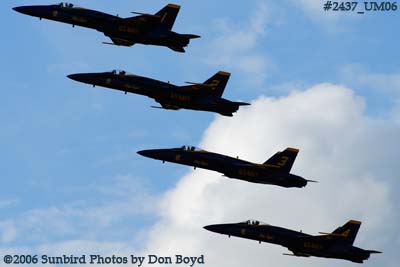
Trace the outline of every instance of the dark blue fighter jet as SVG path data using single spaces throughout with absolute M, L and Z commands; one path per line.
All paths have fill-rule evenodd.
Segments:
M 131 12 L 140 15 L 128 18 L 123 18 L 97 11 L 78 7 L 68 3 L 62 3 L 54 5 L 21 6 L 13 8 L 15 11 L 32 16 L 61 22 L 93 29 L 101 32 L 112 40 L 112 43 L 104 42 L 105 44 L 109 44 L 121 46 L 131 46 L 137 43 L 148 45 L 166 46 L 175 51 L 180 52 L 185 52 L 184 48 L 189 44 L 190 40 L 201 36 L 190 34 L 179 34 L 171 30 L 180 9 L 179 5 L 169 4 L 155 14 L 146 14 L 135 12 Z
M 282 152 L 278 152 L 263 164 L 259 164 L 253 163 L 236 158 L 214 153 L 188 146 L 184 146 L 180 148 L 143 150 L 136 153 L 143 156 L 163 161 L 171 162 L 215 171 L 222 173 L 227 177 L 254 183 L 268 184 L 286 187 L 305 187 L 308 182 L 313 182 L 315 181 L 305 179 L 299 176 L 289 173 L 292 167 L 299 150 L 292 148 L 288 148 Z
M 234 236 L 258 241 L 259 243 L 266 242 L 283 246 L 289 249 L 294 254 L 283 254 L 291 256 L 308 257 L 313 256 L 318 257 L 342 259 L 352 261 L 358 263 L 362 263 L 369 258 L 372 253 L 382 253 L 374 250 L 366 250 L 353 246 L 356 236 L 362 222 L 351 220 L 344 225 L 339 227 L 331 233 L 321 233 L 315 236 L 292 230 L 266 224 L 252 220 L 247 220 L 249 221 L 237 223 L 209 225 L 204 227 L 205 229 L 213 232 L 230 236 Z
M 164 82 L 132 74 L 128 74 L 124 71 L 111 71 L 113 72 L 95 73 L 86 73 L 67 75 L 70 79 L 96 86 L 100 86 L 118 90 L 147 96 L 154 99 L 156 102 L 160 103 L 161 107 L 153 107 L 157 108 L 173 110 L 186 109 L 216 112 L 225 116 L 231 116 L 238 110 L 240 106 L 249 105 L 248 103 L 230 101 L 221 97 L 223 93 L 230 76 L 229 73 L 220 71 L 203 83 L 192 83 L 186 86 L 177 86 L 168 82 Z

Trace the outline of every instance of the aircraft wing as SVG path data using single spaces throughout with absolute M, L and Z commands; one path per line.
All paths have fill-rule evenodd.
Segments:
M 228 81 L 230 76 L 230 73 L 222 71 L 220 71 L 214 75 L 206 81 L 203 83 L 189 82 L 185 82 L 189 86 L 180 86 L 179 89 L 182 90 L 197 92 L 196 91 L 203 93 L 201 94 L 210 95 L 221 97 Z M 197 38 L 200 36 L 194 35 L 185 35 L 189 38 Z
M 154 108 L 170 110 L 178 110 L 182 108 L 178 106 L 165 103 L 160 99 L 153 99 L 161 105 L 161 107 L 153 106 L 150 107 Z
M 132 17 L 130 18 L 126 18 L 121 20 L 122 24 L 124 24 L 128 26 L 137 28 L 137 30 L 141 31 L 141 28 L 146 29 L 151 28 L 155 26 L 161 27 L 167 30 L 171 30 L 175 22 L 177 16 L 180 9 L 180 6 L 172 4 L 168 4 L 163 8 L 155 14 L 150 14 L 135 12 L 131 12 L 134 14 L 139 14 L 139 16 Z
M 184 92 L 194 92 L 202 94 L 209 94 L 207 89 L 209 89 L 209 88 L 201 84 L 190 83 L 190 85 L 184 86 L 180 86 L 176 88 L 178 90 Z
M 113 35 L 106 33 L 104 34 L 109 37 L 112 41 L 112 43 L 108 42 L 103 42 L 103 44 L 113 45 L 120 46 L 133 46 L 135 43 L 129 40 L 121 39 L 122 38 L 113 37 Z
M 142 15 L 128 18 L 121 19 L 121 22 L 126 25 L 129 26 L 133 26 L 136 28 L 147 27 L 155 23 L 159 23 L 161 19 L 158 15 L 144 14 L 140 14 Z M 137 13 L 135 14 L 139 14 L 141 13 Z
M 248 167 L 252 167 L 257 166 L 259 168 L 274 168 L 279 169 L 279 166 L 272 165 L 258 164 L 253 163 L 244 161 L 242 161 L 235 164 L 235 165 L 239 167 L 244 167 L 244 168 Z
M 329 233 L 321 233 L 321 235 L 309 236 L 300 237 L 301 239 L 306 240 L 318 242 L 319 241 L 342 241 L 344 242 L 346 238 L 345 236 L 339 234 Z
M 303 257 L 309 257 L 313 255 L 302 253 L 292 251 L 293 253 L 294 254 L 287 253 L 283 253 L 283 255 L 288 256 Z

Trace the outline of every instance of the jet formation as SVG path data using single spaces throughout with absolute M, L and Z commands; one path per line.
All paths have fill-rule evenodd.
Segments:
M 382 253 L 379 251 L 362 249 L 353 245 L 360 226 L 361 222 L 354 220 L 350 220 L 344 225 L 338 228 L 331 233 L 321 233 L 315 236 L 300 232 L 267 224 L 254 220 L 247 220 L 249 221 L 239 223 L 219 224 L 204 226 L 205 229 L 216 233 L 259 241 L 259 243 L 264 242 L 275 244 L 288 248 L 293 254 L 283 254 L 285 255 L 303 257 L 308 257 L 313 256 L 317 257 L 343 259 L 358 263 L 362 263 L 369 258 L 372 253 Z
M 171 110 L 188 109 L 215 112 L 225 116 L 231 116 L 238 110 L 240 106 L 251 105 L 243 102 L 235 102 L 222 98 L 223 93 L 231 73 L 220 71 L 203 83 L 195 83 L 187 82 L 191 85 L 183 86 L 179 86 L 145 77 L 126 73 L 125 71 L 113 71 L 109 72 L 95 73 L 84 73 L 67 75 L 70 79 L 95 86 L 100 86 L 136 94 L 147 96 L 154 99 L 156 102 L 160 103 L 161 107 L 152 107 Z
M 155 14 L 148 14 L 133 12 L 131 13 L 139 15 L 134 17 L 124 18 L 101 12 L 75 6 L 69 3 L 61 3 L 54 5 L 46 5 L 22 6 L 13 8 L 15 11 L 42 19 L 47 19 L 92 29 L 102 32 L 106 36 L 110 38 L 112 42 L 102 42 L 106 44 L 121 46 L 131 46 L 137 44 L 164 46 L 178 52 L 185 52 L 184 48 L 188 45 L 191 39 L 199 38 L 200 36 L 192 34 L 180 34 L 172 31 L 176 18 L 180 9 L 180 6 L 172 4 L 167 5 Z
M 245 181 L 255 183 L 275 185 L 288 188 L 293 187 L 301 188 L 306 186 L 308 182 L 315 182 L 290 173 L 292 167 L 299 151 L 298 149 L 288 148 L 281 152 L 278 152 L 262 164 L 253 163 L 236 158 L 199 149 L 192 146 L 184 146 L 180 148 L 143 150 L 136 153 L 140 155 L 158 160 L 171 162 L 215 171 L 222 173 L 226 177 Z
M 21 6 L 13 8 L 15 11 L 42 19 L 46 19 L 97 30 L 112 40 L 103 44 L 131 47 L 135 44 L 151 45 L 167 47 L 177 52 L 184 52 L 191 40 L 201 36 L 193 34 L 179 34 L 172 30 L 181 6 L 169 4 L 154 14 L 131 12 L 136 15 L 127 19 L 97 11 L 78 7 L 68 3 L 62 3 L 54 5 Z M 68 75 L 70 79 L 95 86 L 99 86 L 150 97 L 160 104 L 157 108 L 172 110 L 186 109 L 213 112 L 226 116 L 232 116 L 242 106 L 250 105 L 250 103 L 230 101 L 222 97 L 230 76 L 228 72 L 220 71 L 202 83 L 185 82 L 188 85 L 179 86 L 149 78 L 114 70 L 110 72 L 92 73 L 80 73 Z M 342 259 L 362 263 L 374 253 L 382 253 L 378 251 L 361 249 L 353 245 L 361 223 L 355 220 L 351 220 L 331 233 L 321 233 L 315 236 L 304 233 L 262 223 L 258 221 L 250 220 L 240 223 L 218 224 L 203 227 L 210 231 L 230 236 L 234 236 L 284 246 L 293 253 L 284 255 L 303 257 L 318 257 Z M 283 151 L 278 152 L 262 164 L 255 163 L 189 146 L 184 146 L 179 148 L 143 150 L 136 152 L 143 156 L 159 160 L 215 171 L 221 173 L 226 177 L 254 183 L 274 185 L 289 188 L 295 187 L 300 188 L 305 187 L 310 182 L 316 182 L 290 173 L 299 150 L 294 148 L 288 148 Z

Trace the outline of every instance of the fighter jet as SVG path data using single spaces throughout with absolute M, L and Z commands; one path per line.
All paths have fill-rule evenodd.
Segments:
M 96 85 L 122 91 L 126 93 L 128 92 L 147 96 L 154 99 L 156 102 L 160 103 L 161 107 L 157 106 L 152 108 L 158 108 L 171 110 L 188 109 L 215 112 L 225 116 L 231 116 L 242 106 L 251 104 L 240 102 L 234 102 L 221 98 L 231 73 L 221 71 L 203 83 L 191 83 L 187 86 L 177 86 L 168 82 L 164 82 L 132 74 L 128 74 L 124 71 L 114 71 L 111 72 L 97 73 L 91 73 L 73 74 L 68 76 L 70 79 L 96 86 Z
M 61 22 L 93 29 L 101 32 L 112 40 L 112 43 L 104 42 L 106 44 L 121 46 L 131 46 L 137 43 L 147 45 L 165 46 L 177 52 L 185 52 L 184 48 L 188 45 L 191 39 L 198 38 L 201 36 L 190 34 L 179 34 L 171 30 L 180 9 L 179 5 L 169 4 L 155 14 L 148 14 L 133 12 L 131 13 L 140 15 L 135 17 L 123 18 L 93 10 L 77 7 L 72 4 L 66 3 L 61 3 L 54 5 L 22 6 L 13 8 L 15 11 L 32 16 Z
M 352 261 L 358 263 L 362 263 L 370 257 L 370 254 L 382 252 L 371 250 L 366 250 L 353 246 L 356 236 L 362 222 L 351 220 L 344 225 L 339 227 L 331 233 L 321 233 L 315 236 L 271 225 L 252 220 L 248 220 L 247 222 L 210 225 L 203 227 L 207 230 L 221 234 L 255 240 L 260 242 L 266 242 L 283 246 L 289 249 L 294 254 L 283 254 L 285 255 L 303 257 L 308 257 L 313 256 L 318 257 L 342 259 Z
M 292 148 L 288 148 L 282 152 L 279 152 L 274 155 L 263 164 L 258 164 L 227 156 L 203 150 L 188 146 L 184 146 L 180 148 L 144 150 L 137 152 L 140 155 L 158 160 L 171 162 L 215 171 L 222 173 L 226 177 L 254 183 L 268 184 L 280 186 L 288 188 L 291 187 L 305 187 L 308 182 L 315 182 L 290 173 L 291 169 L 299 150 Z

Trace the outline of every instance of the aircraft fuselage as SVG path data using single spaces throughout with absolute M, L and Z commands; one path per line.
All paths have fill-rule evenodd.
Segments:
M 238 110 L 239 105 L 234 102 L 216 96 L 204 94 L 202 89 L 197 90 L 189 89 L 194 86 L 185 86 L 181 87 L 168 83 L 136 75 L 120 75 L 107 72 L 103 73 L 86 73 L 69 75 L 68 77 L 74 80 L 95 86 L 99 86 L 146 96 L 154 99 L 161 104 L 163 108 L 176 110 L 181 108 L 186 109 L 216 112 L 226 116 L 232 116 L 232 114 Z
M 204 228 L 210 231 L 230 236 L 234 236 L 248 239 L 280 245 L 287 248 L 294 253 L 293 256 L 309 257 L 311 256 L 329 258 L 343 259 L 359 263 L 361 263 L 369 258 L 370 254 L 369 252 L 360 248 L 350 245 L 341 243 L 335 239 L 319 239 L 314 237 L 314 236 L 284 228 L 268 225 L 252 225 L 244 223 L 235 223 L 231 224 L 220 224 L 205 226 Z
M 155 45 L 171 47 L 184 47 L 188 45 L 189 39 L 184 35 L 179 34 L 169 30 L 164 29 L 157 23 L 153 21 L 140 21 L 127 23 L 120 17 L 97 11 L 78 7 L 69 7 L 57 5 L 40 5 L 36 6 L 24 6 L 13 8 L 18 12 L 43 19 L 51 20 L 92 29 L 102 32 L 113 40 L 114 44 L 124 46 L 131 46 L 136 43 L 148 45 Z
M 141 155 L 151 158 L 185 165 L 195 167 L 216 171 L 221 173 L 228 177 L 255 183 L 278 185 L 284 187 L 305 187 L 308 181 L 299 176 L 288 173 L 281 172 L 273 166 L 268 166 L 261 164 L 256 164 L 235 158 L 215 153 L 204 151 L 190 151 L 179 149 L 156 149 L 152 150 L 145 150 L 137 152 Z

